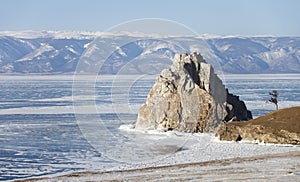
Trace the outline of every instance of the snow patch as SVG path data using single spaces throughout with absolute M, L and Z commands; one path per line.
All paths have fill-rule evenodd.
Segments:
M 81 55 L 71 47 L 70 46 L 66 46 L 67 50 L 68 50 L 76 55 Z
M 42 42 L 41 47 L 26 55 L 22 58 L 15 61 L 16 62 L 22 62 L 34 59 L 34 58 L 38 58 L 39 55 L 40 57 L 43 53 L 48 52 L 55 50 L 54 47 L 53 47 L 48 44 L 43 44 Z

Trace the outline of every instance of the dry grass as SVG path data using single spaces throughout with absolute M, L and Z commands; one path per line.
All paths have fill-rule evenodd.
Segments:
M 296 106 L 298 107 L 287 108 L 272 112 L 264 116 L 262 116 L 252 120 L 244 122 L 233 122 L 229 124 L 231 124 L 236 125 L 242 127 L 248 125 L 260 125 L 273 128 L 277 130 L 285 130 L 294 133 L 300 133 L 300 106 Z

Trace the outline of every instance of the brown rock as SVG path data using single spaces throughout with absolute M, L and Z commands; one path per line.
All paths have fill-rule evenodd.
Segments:
M 212 66 L 205 61 L 201 55 L 197 53 L 190 54 L 192 55 L 182 54 L 176 54 L 174 58 L 173 64 L 170 69 L 164 69 L 157 78 L 155 83 L 148 95 L 146 102 L 141 108 L 138 114 L 138 118 L 135 127 L 139 129 L 152 129 L 175 130 L 187 132 L 195 132 L 214 131 L 217 126 L 223 121 L 227 121 L 235 118 L 238 120 L 248 120 L 250 116 L 244 103 L 236 96 L 229 94 L 222 82 L 214 72 Z

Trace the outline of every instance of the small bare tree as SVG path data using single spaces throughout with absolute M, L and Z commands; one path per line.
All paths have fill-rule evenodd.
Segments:
M 278 94 L 277 90 L 273 90 L 272 92 L 269 92 L 269 94 L 271 97 L 269 100 L 269 102 L 274 103 L 276 107 L 276 110 L 278 110 L 278 99 L 277 101 Z

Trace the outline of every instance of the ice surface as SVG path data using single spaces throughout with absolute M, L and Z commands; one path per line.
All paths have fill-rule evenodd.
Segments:
M 0 180 L 4 180 L 52 175 L 58 175 L 78 171 L 87 171 L 137 168 L 153 166 L 206 161 L 230 158 L 251 156 L 292 151 L 299 151 L 299 146 L 262 144 L 251 142 L 240 143 L 232 142 L 221 142 L 211 134 L 197 134 L 181 133 L 173 131 L 139 131 L 131 129 L 135 120 L 140 106 L 144 103 L 148 93 L 154 82 L 156 76 L 126 75 L 100 75 L 96 78 L 90 75 L 84 75 L 77 78 L 79 88 L 74 96 L 73 87 L 73 75 L 53 76 L 11 76 L 1 76 L 0 109 Z M 259 116 L 274 110 L 274 105 L 265 103 L 269 96 L 268 92 L 276 88 L 279 92 L 279 107 L 281 108 L 299 105 L 300 90 L 299 75 L 224 75 L 225 83 L 231 92 L 240 96 L 246 103 L 248 108 L 253 111 L 254 116 Z M 94 85 L 92 90 L 86 90 L 85 86 L 90 84 Z M 85 133 L 84 127 L 92 129 L 90 133 Z M 78 119 L 83 122 L 78 124 Z
M 300 150 L 299 146 L 288 145 L 272 144 L 267 144 L 247 141 L 243 142 L 237 142 L 221 141 L 216 138 L 213 133 L 198 133 L 194 134 L 188 133 L 183 133 L 171 131 L 166 132 L 160 131 L 134 131 L 131 127 L 131 125 L 126 126 L 128 127 L 122 125 L 120 129 L 132 132 L 141 133 L 151 135 L 155 138 L 159 136 L 168 136 L 170 141 L 175 141 L 179 138 L 186 141 L 182 145 L 178 147 L 176 151 L 169 151 L 168 155 L 160 158 L 162 159 L 155 161 L 141 161 L 139 164 L 131 165 L 130 164 L 118 166 L 117 169 L 144 167 L 178 164 L 183 163 L 198 162 L 214 160 L 219 160 L 228 158 L 245 157 L 266 154 L 278 153 L 292 151 L 298 151 Z M 158 147 L 156 150 L 163 149 Z M 166 146 L 169 143 L 165 143 Z

